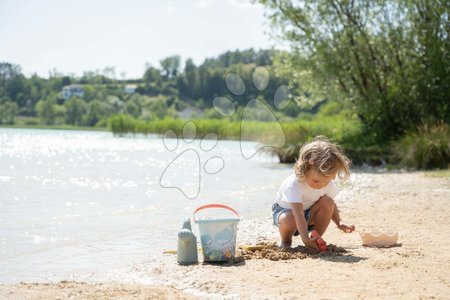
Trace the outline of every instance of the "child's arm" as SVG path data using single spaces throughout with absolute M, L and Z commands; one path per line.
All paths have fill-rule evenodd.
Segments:
M 334 204 L 334 209 L 332 217 L 333 222 L 336 224 L 339 229 L 347 233 L 350 233 L 354 231 L 356 226 L 352 225 L 349 226 L 341 223 L 341 219 L 340 217 L 339 210 L 336 204 Z
M 303 203 L 291 203 L 292 210 L 295 222 L 300 235 L 302 240 L 305 245 L 306 246 L 314 249 L 319 250 L 318 246 L 316 245 L 316 241 L 317 237 L 315 238 L 309 238 L 307 228 L 307 224 L 304 216 Z

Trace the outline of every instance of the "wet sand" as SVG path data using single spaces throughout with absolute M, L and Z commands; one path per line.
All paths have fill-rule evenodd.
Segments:
M 143 278 L 150 278 L 159 285 L 152 286 L 139 283 L 88 283 L 67 281 L 49 284 L 37 284 L 27 283 L 12 285 L 0 285 L 0 299 L 76 298 L 91 299 L 95 298 L 108 299 L 121 298 L 154 299 L 229 298 L 254 299 L 347 298 L 389 298 L 412 299 L 430 298 L 445 299 L 450 295 L 450 190 L 450 177 L 430 177 L 421 172 L 356 171 L 351 188 L 342 191 L 336 199 L 344 223 L 355 224 L 357 232 L 350 234 L 341 233 L 332 223 L 323 238 L 330 244 L 336 245 L 335 251 L 321 254 L 310 252 L 302 246 L 299 238 L 294 238 L 294 254 L 276 258 L 271 254 L 238 252 L 235 260 L 225 264 L 207 264 L 203 263 L 187 266 L 176 265 L 176 255 L 166 254 L 158 265 L 142 262 L 132 266 L 133 272 Z M 391 248 L 374 248 L 362 246 L 359 230 L 392 229 L 399 233 L 398 243 Z M 260 229 L 260 220 L 253 225 L 249 222 L 241 222 L 238 231 L 238 243 L 257 243 L 263 241 L 268 244 L 278 243 L 276 230 L 258 232 L 258 238 L 248 233 Z M 271 222 L 269 215 L 263 222 Z M 272 248 L 276 256 L 277 248 Z

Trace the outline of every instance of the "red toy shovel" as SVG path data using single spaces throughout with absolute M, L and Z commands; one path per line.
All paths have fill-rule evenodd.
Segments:
M 326 243 L 317 232 L 318 231 L 314 230 L 311 233 L 311 238 L 313 238 L 318 237 L 316 241 L 316 243 L 318 247 L 321 252 L 328 251 L 328 248 Z

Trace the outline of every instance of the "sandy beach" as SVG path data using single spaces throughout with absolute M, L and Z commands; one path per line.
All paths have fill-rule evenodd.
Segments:
M 200 257 L 200 264 L 180 267 L 176 262 L 176 255 L 166 254 L 158 266 L 143 262 L 130 267 L 142 278 L 151 278 L 157 285 L 148 285 L 138 282 L 106 282 L 101 283 L 64 281 L 53 283 L 24 283 L 0 286 L 0 299 L 66 299 L 70 298 L 93 299 L 185 299 L 207 298 L 220 299 L 299 299 L 313 298 L 324 299 L 374 299 L 378 298 L 411 299 L 448 299 L 450 294 L 450 207 L 450 177 L 441 176 L 435 177 L 429 173 L 373 170 L 355 171 L 351 188 L 343 190 L 336 200 L 344 223 L 355 224 L 357 231 L 351 234 L 342 233 L 332 223 L 323 238 L 329 243 L 343 248 L 346 252 L 322 254 L 309 253 L 297 255 L 295 259 L 272 260 L 267 258 L 244 259 L 239 257 L 234 262 L 226 264 L 203 264 Z M 362 246 L 359 231 L 391 228 L 399 233 L 398 244 L 389 248 L 374 248 Z M 267 243 L 278 242 L 276 230 L 258 232 L 258 241 L 254 236 L 246 235 L 248 222 L 242 222 L 238 230 L 238 243 L 256 243 L 263 240 Z M 292 246 L 300 245 L 301 241 L 297 238 Z M 271 222 L 268 214 L 266 222 Z M 257 225 L 252 230 L 259 230 Z

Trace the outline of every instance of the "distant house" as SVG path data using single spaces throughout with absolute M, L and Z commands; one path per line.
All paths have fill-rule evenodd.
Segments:
M 64 86 L 62 90 L 62 97 L 66 100 L 74 96 L 81 97 L 84 95 L 84 89 L 82 85 L 74 84 L 72 85 Z
M 131 94 L 135 93 L 135 91 L 138 85 L 134 84 L 126 84 L 124 88 L 124 92 L 127 94 Z

